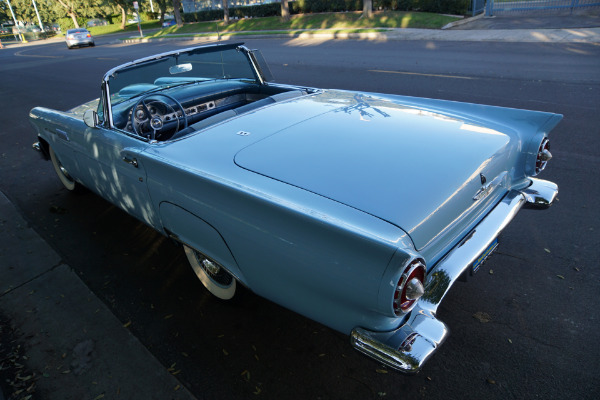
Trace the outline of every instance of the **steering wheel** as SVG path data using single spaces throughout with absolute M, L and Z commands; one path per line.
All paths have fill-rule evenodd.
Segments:
M 154 140 L 161 136 L 161 132 L 166 125 L 172 125 L 173 120 L 178 122 L 174 133 L 186 128 L 188 124 L 187 116 L 183 107 L 179 101 L 168 95 L 160 93 L 152 93 L 142 96 L 134 105 L 130 116 L 132 128 L 135 134 Z M 155 106 L 148 107 L 152 103 L 157 103 L 165 107 L 165 110 L 170 110 L 171 114 L 162 113 L 158 112 Z M 156 99 L 158 97 L 163 97 L 174 103 L 176 107 L 166 102 Z M 149 127 L 152 131 L 144 132 L 145 127 Z M 152 101 L 145 101 L 149 98 L 153 98 Z M 151 112 L 151 107 L 155 112 Z M 181 115 L 177 112 L 181 110 Z

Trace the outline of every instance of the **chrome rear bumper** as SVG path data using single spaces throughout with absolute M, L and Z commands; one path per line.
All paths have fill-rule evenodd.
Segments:
M 410 373 L 418 372 L 426 361 L 443 342 L 449 333 L 447 326 L 435 316 L 438 306 L 453 284 L 494 241 L 524 205 L 534 208 L 547 208 L 552 204 L 558 192 L 558 186 L 552 182 L 531 178 L 531 186 L 520 191 L 513 190 L 483 219 L 471 233 L 450 252 L 429 272 L 425 284 L 425 293 L 411 312 L 406 322 L 394 331 L 384 332 L 376 332 L 357 327 L 351 332 L 351 343 L 359 351 L 386 365 L 403 372 Z

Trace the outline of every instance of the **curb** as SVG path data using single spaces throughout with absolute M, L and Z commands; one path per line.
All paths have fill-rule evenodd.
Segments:
M 17 335 L 15 345 L 19 346 L 18 363 L 27 367 L 34 397 L 53 400 L 72 399 L 88 400 L 102 398 L 150 398 L 194 400 L 195 398 L 176 377 L 172 375 L 118 319 L 111 311 L 84 283 L 80 278 L 42 238 L 30 227 L 7 197 L 0 191 L 0 312 L 9 322 L 11 330 Z M 20 370 L 5 370 L 17 377 Z M 0 400 L 4 400 L 4 394 L 0 393 Z M 7 388 L 2 381 L 5 394 Z
M 478 15 L 449 23 L 441 28 L 441 30 L 444 30 L 452 28 L 458 26 L 463 25 L 470 22 L 478 20 L 484 17 L 485 13 L 482 13 Z

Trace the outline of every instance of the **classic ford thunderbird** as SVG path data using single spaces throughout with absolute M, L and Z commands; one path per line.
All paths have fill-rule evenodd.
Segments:
M 257 294 L 350 336 L 351 346 L 384 364 L 404 372 L 417 372 L 448 336 L 448 327 L 436 317 L 437 308 L 454 283 L 466 274 L 474 274 L 497 246 L 499 234 L 523 207 L 545 208 L 551 205 L 559 190 L 554 183 L 536 178 L 551 158 L 548 134 L 563 117 L 556 114 L 394 95 L 311 88 L 271 83 L 269 70 L 259 52 L 239 43 L 207 45 L 160 54 L 115 67 L 103 76 L 101 97 L 66 112 L 37 107 L 30 111 L 30 120 L 40 140 L 33 145 L 53 166 L 65 189 L 88 188 L 181 245 L 194 271 L 208 291 L 222 299 L 231 299 L 242 285 Z

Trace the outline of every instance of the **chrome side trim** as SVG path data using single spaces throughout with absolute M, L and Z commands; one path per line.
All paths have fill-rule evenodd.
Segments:
M 437 308 L 454 283 L 473 263 L 480 254 L 487 249 L 523 206 L 529 204 L 549 206 L 557 195 L 558 188 L 554 183 L 531 178 L 531 186 L 521 191 L 512 190 L 505 197 L 475 228 L 430 271 L 425 282 L 425 292 L 402 326 L 393 331 L 385 332 L 374 332 L 357 326 L 351 333 L 351 344 L 359 351 L 390 367 L 406 373 L 417 373 L 425 362 L 445 340 L 449 333 L 447 326 L 435 317 Z

